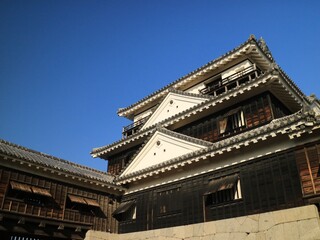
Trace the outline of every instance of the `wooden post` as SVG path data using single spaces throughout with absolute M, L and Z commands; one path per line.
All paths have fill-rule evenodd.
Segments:
M 304 150 L 306 159 L 309 172 L 312 185 L 314 193 L 315 195 L 316 193 L 316 191 L 313 177 L 312 173 L 309 159 L 308 155 L 307 150 L 305 147 Z

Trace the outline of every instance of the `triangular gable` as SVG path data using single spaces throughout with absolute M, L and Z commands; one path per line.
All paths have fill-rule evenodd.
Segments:
M 194 94 L 186 94 L 174 92 L 169 92 L 167 95 L 155 111 L 141 129 L 144 129 L 155 124 L 160 122 L 170 117 L 190 108 L 200 103 L 204 102 L 207 98 L 203 97 L 197 96 Z
M 184 135 L 167 130 L 163 129 L 164 130 L 157 130 L 154 134 L 134 158 L 129 165 L 120 176 L 120 178 L 126 175 L 157 165 L 167 161 L 174 158 L 208 147 L 212 143 L 192 138 Z

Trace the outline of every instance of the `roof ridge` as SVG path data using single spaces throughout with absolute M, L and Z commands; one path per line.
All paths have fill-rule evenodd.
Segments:
M 141 99 L 136 102 L 135 103 L 123 108 L 119 108 L 117 112 L 119 116 L 119 114 L 126 111 L 131 108 L 138 105 L 139 104 L 161 92 L 165 90 L 169 90 L 171 88 L 177 83 L 187 78 L 211 65 L 220 60 L 226 57 L 232 53 L 240 49 L 247 44 L 252 41 L 264 52 L 263 53 L 267 55 L 263 49 L 259 46 L 259 44 L 255 38 L 254 35 L 250 35 L 249 39 L 247 40 L 243 43 L 222 55 L 221 56 L 210 61 L 198 68 L 179 78 L 167 85 L 161 88 Z
M 222 150 L 226 148 L 231 145 L 233 145 L 239 142 L 247 140 L 256 139 L 258 134 L 260 136 L 266 133 L 272 129 L 274 131 L 297 122 L 302 119 L 308 119 L 309 115 L 312 115 L 312 113 L 301 110 L 297 112 L 283 117 L 278 119 L 275 119 L 267 124 L 239 134 L 226 139 L 223 139 L 219 141 L 212 143 L 210 147 L 204 149 L 200 149 L 191 153 L 187 154 L 168 160 L 168 161 L 151 166 L 145 169 L 139 170 L 121 178 L 118 177 L 114 180 L 117 182 L 125 180 L 151 171 L 155 171 L 160 168 L 168 166 L 176 162 L 177 163 L 183 161 L 187 161 L 188 159 L 198 157 L 204 154 L 207 154 L 212 151 L 220 149 Z
M 154 128 L 156 128 L 157 124 L 163 125 L 167 125 L 168 123 L 174 119 L 179 118 L 184 115 L 197 109 L 200 108 L 205 105 L 213 102 L 218 101 L 218 99 L 234 93 L 237 89 L 232 89 L 229 91 L 221 94 L 217 96 L 211 96 L 208 100 L 191 107 L 172 116 L 156 124 L 150 126 L 143 130 L 139 131 L 125 139 L 121 139 L 108 145 L 103 146 L 101 147 L 95 148 L 91 151 L 91 155 L 97 152 L 104 151 L 104 150 L 115 146 L 115 145 L 127 142 L 131 142 L 133 138 L 141 136 L 145 134 L 150 134 Z M 263 73 L 254 80 L 256 80 L 262 78 L 266 76 L 274 71 L 274 69 L 270 68 L 269 70 Z M 249 82 L 242 85 L 245 86 L 251 83 L 252 81 Z
M 212 146 L 213 143 L 200 139 L 193 137 L 189 136 L 179 133 L 173 131 L 165 128 L 158 124 L 152 131 L 154 132 L 150 135 L 148 137 L 143 143 L 133 156 L 131 158 L 121 171 L 119 172 L 118 177 L 125 171 L 132 162 L 138 155 L 150 140 L 157 132 L 160 132 L 180 139 L 183 140 L 198 144 L 202 145 L 207 147 Z
M 212 144 L 211 142 L 207 141 L 197 138 L 193 137 L 180 133 L 173 131 L 161 126 L 157 126 L 157 131 L 158 131 L 171 136 L 174 137 L 178 138 L 182 140 L 188 141 L 194 143 L 205 146 L 211 146 Z M 155 131 L 154 135 L 156 133 Z
M 102 171 L 79 164 L 63 159 L 50 155 L 46 153 L 41 152 L 25 147 L 8 141 L 3 139 L 0 139 L 0 143 L 2 143 L 15 148 L 32 153 L 37 154 L 37 155 L 52 159 L 53 160 L 59 161 L 64 163 L 69 164 L 73 166 L 88 170 L 102 174 L 112 176 L 112 175 L 106 172 Z
M 180 90 L 174 88 L 170 88 L 168 93 L 167 96 L 170 93 L 174 93 L 187 96 L 202 98 L 209 99 L 213 98 L 212 96 L 208 95 L 201 94 L 191 93 Z

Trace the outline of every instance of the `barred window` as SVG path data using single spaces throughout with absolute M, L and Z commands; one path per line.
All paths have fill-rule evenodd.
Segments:
M 204 194 L 205 198 L 205 205 L 207 206 L 219 204 L 228 202 L 242 198 L 241 192 L 241 188 L 239 176 L 240 175 L 236 174 L 234 175 L 228 176 L 218 179 L 211 180 L 208 185 L 208 191 Z

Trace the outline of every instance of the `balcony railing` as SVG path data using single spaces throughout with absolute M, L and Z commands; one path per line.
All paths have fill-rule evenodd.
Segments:
M 123 127 L 123 131 L 122 132 L 123 138 L 126 138 L 131 135 L 135 133 L 140 130 L 140 129 L 145 122 L 146 122 L 149 117 L 148 115 L 147 117 L 145 117 L 139 120 L 134 122 L 131 124 L 127 126 Z
M 252 65 L 246 68 L 227 77 L 227 78 L 212 82 L 211 84 L 200 90 L 200 93 L 204 94 L 215 95 L 213 96 L 219 95 L 242 84 L 251 80 L 257 77 L 261 74 L 261 71 L 257 68 L 255 64 Z

